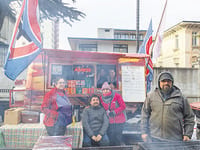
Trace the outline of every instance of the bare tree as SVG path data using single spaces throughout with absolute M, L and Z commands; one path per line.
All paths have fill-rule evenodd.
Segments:
M 83 18 L 84 16 L 85 18 L 85 14 L 82 12 L 73 7 L 69 7 L 71 6 L 67 3 L 62 2 L 62 0 L 38 0 L 40 9 L 41 19 L 47 19 L 54 20 L 59 18 L 63 20 L 66 23 L 71 26 L 72 25 L 71 23 L 75 21 L 80 21 L 79 17 Z M 0 0 L 0 30 L 1 30 L 3 23 L 5 17 L 10 15 L 10 16 L 14 17 L 16 16 L 16 12 L 15 8 L 12 8 L 11 5 L 12 2 L 15 2 L 20 5 L 22 1 L 23 0 Z M 71 1 L 75 3 L 75 0 L 71 0 Z

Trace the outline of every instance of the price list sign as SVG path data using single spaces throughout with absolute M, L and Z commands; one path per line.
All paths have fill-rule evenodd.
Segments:
M 122 95 L 125 102 L 144 102 L 145 98 L 145 89 L 146 91 L 145 84 L 145 71 L 144 66 L 122 66 Z

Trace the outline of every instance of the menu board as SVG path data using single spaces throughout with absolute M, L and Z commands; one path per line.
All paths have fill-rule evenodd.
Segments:
M 122 66 L 122 95 L 125 102 L 144 102 L 146 93 L 145 84 L 145 71 L 144 66 Z

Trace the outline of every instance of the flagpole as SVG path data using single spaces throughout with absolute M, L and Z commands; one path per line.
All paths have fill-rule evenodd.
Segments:
M 140 4 L 139 0 L 135 0 L 137 1 L 137 5 L 136 8 L 137 6 L 136 11 L 136 51 L 138 54 L 139 48 L 139 16 Z
M 166 0 L 162 14 L 159 24 L 159 26 L 158 26 L 155 38 L 154 43 L 152 46 L 152 48 L 150 50 L 149 55 L 152 56 L 151 53 L 152 55 L 152 51 L 154 47 L 155 43 L 156 39 L 157 41 L 158 34 L 161 24 L 163 20 L 163 18 L 166 8 L 167 4 L 167 0 Z

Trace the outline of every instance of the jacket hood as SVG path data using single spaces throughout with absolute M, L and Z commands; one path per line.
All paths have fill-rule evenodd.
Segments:
M 173 85 L 172 90 L 172 92 L 171 92 L 169 97 L 167 98 L 178 97 L 183 96 L 181 91 L 177 86 Z M 161 97 L 163 97 L 161 93 L 161 90 L 158 88 L 156 88 L 155 91 L 159 91 L 158 92 Z

